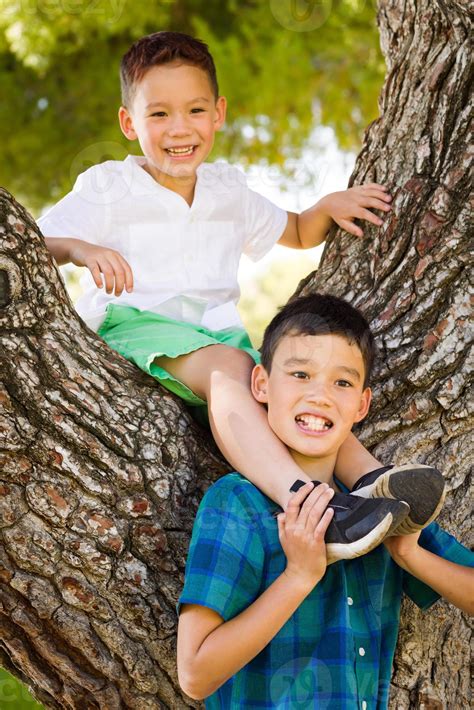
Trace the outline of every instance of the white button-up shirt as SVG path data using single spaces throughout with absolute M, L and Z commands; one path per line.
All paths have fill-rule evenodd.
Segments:
M 236 306 L 240 293 L 237 278 L 239 261 L 243 253 L 255 261 L 261 259 L 281 237 L 287 224 L 287 213 L 262 196 L 247 187 L 245 176 L 240 170 L 222 162 L 203 164 L 198 168 L 194 199 L 191 208 L 183 197 L 159 184 L 143 169 L 144 157 L 129 156 L 123 161 L 108 161 L 87 170 L 78 177 L 72 191 L 37 221 L 46 237 L 72 237 L 117 250 L 131 266 L 134 278 L 134 290 L 117 297 L 96 286 L 88 270 L 82 278 L 84 294 L 77 302 L 76 309 L 90 327 L 97 330 L 103 320 L 108 303 L 128 305 L 217 330 L 229 327 L 243 327 Z

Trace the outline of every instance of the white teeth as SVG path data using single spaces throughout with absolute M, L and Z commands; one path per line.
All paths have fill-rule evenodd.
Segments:
M 166 149 L 169 153 L 182 155 L 187 154 L 191 154 L 194 150 L 194 146 L 190 146 L 192 147 L 182 148 L 170 148 Z
M 302 423 L 304 427 L 312 431 L 324 431 L 331 428 L 332 424 L 327 420 L 320 417 L 309 415 L 301 415 L 296 418 L 298 422 Z

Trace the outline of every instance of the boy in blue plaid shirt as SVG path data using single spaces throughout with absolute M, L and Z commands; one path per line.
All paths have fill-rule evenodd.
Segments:
M 206 708 L 314 708 L 374 710 L 387 707 L 392 662 L 397 638 L 402 591 L 424 610 L 442 596 L 469 614 L 474 612 L 474 555 L 434 523 L 415 534 L 389 537 L 367 555 L 329 565 L 324 535 L 334 514 L 335 500 L 342 496 L 333 477 L 334 461 L 354 422 L 362 421 L 368 410 L 371 394 L 367 385 L 373 353 L 373 338 L 364 317 L 342 299 L 316 294 L 288 303 L 267 328 L 262 349 L 262 363 L 253 369 L 252 386 L 253 396 L 267 407 L 269 425 L 288 448 L 298 465 L 314 480 L 295 492 L 285 513 L 251 483 L 236 472 L 223 477 L 207 491 L 198 512 L 189 551 L 184 588 L 179 600 L 178 671 L 182 689 L 194 699 L 206 698 Z

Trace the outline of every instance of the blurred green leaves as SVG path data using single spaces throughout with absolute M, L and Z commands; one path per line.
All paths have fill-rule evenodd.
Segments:
M 27 688 L 16 679 L 4 670 L 0 668 L 0 706 L 1 710 L 42 710 L 43 706 L 36 702 L 29 693 Z
M 287 249 L 288 254 L 274 259 L 268 267 L 264 269 L 254 278 L 243 285 L 241 298 L 238 305 L 239 312 L 246 330 L 249 334 L 254 347 L 259 348 L 262 342 L 264 330 L 280 307 L 284 305 L 296 290 L 300 281 L 317 269 L 322 251 L 322 248 L 295 252 Z
M 221 91 L 230 100 L 226 129 L 219 135 L 213 156 L 247 164 L 260 162 L 277 165 L 291 173 L 286 161 L 297 156 L 316 123 L 333 126 L 342 148 L 358 148 L 364 127 L 377 115 L 376 101 L 385 70 L 379 49 L 373 2 L 364 0 L 151 0 L 146 3 L 121 0 L 0 0 L 0 128 L 3 136 L 0 169 L 0 182 L 35 211 L 67 193 L 75 177 L 91 163 L 122 156 L 126 151 L 139 152 L 120 135 L 116 114 L 120 103 L 118 65 L 129 44 L 142 35 L 162 29 L 187 31 L 207 41 L 216 60 Z

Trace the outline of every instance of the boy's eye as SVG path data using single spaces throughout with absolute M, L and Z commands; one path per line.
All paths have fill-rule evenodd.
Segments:
M 193 108 L 191 111 L 191 113 L 197 113 L 202 112 L 205 110 L 201 108 Z
M 154 117 L 162 117 L 166 116 L 166 112 L 162 111 L 157 111 L 159 112 L 155 112 L 151 115 Z
M 352 387 L 352 383 L 348 381 L 343 379 L 340 379 L 336 381 L 336 383 L 337 385 L 343 387 Z
M 291 376 L 296 378 L 299 379 L 304 379 L 308 378 L 308 374 L 306 372 L 302 371 L 291 372 Z

